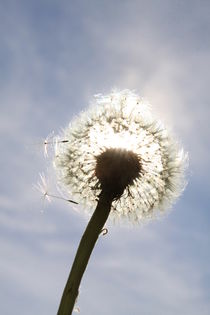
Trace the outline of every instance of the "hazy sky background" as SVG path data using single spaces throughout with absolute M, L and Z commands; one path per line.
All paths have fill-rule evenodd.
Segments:
M 82 314 L 149 315 L 201 315 L 210 315 L 210 255 L 209 250 L 210 236 L 209 133 L 210 106 L 209 101 L 210 63 L 210 2 L 206 0 L 195 1 L 191 0 L 115 1 L 14 0 L 0 0 L 0 135 L 1 139 L 0 224 L 0 314 L 41 315 L 56 314 L 60 299 L 78 243 L 87 223 L 88 217 L 74 211 L 70 204 L 56 200 L 44 209 L 38 193 L 32 188 L 39 178 L 39 172 L 45 172 L 51 162 L 43 158 L 41 142 L 52 131 L 58 133 L 77 113 L 86 108 L 93 95 L 97 93 L 108 93 L 114 88 L 122 89 L 129 88 L 148 99 L 157 115 L 177 134 L 190 156 L 189 183 L 184 194 L 166 217 L 140 228 L 125 228 L 109 226 L 109 235 L 100 238 L 91 258 L 88 268 L 82 282 L 78 304 Z

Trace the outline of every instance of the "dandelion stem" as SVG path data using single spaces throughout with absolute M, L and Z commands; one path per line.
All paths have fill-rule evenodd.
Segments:
M 91 254 L 97 240 L 109 215 L 111 208 L 112 199 L 107 194 L 102 191 L 99 197 L 99 200 L 96 208 L 89 222 L 80 242 L 69 276 L 62 297 L 58 311 L 57 315 L 71 315 L 74 307 L 75 302 L 79 292 L 79 286 L 83 275 L 88 263 Z

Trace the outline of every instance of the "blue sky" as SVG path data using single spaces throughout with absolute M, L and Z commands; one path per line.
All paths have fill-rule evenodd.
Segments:
M 51 131 L 58 133 L 74 116 L 87 107 L 92 95 L 99 93 L 108 93 L 114 88 L 122 89 L 127 88 L 132 89 L 149 100 L 155 113 L 175 132 L 189 153 L 190 165 L 187 176 L 189 183 L 184 194 L 166 217 L 142 227 L 128 228 L 109 225 L 109 235 L 100 238 L 91 258 L 88 268 L 82 282 L 78 304 L 82 314 L 158 315 L 174 315 L 178 313 L 186 315 L 208 315 L 210 311 L 210 256 L 208 244 L 210 240 L 209 187 L 209 122 L 210 116 L 209 93 L 210 71 L 210 4 L 208 0 L 194 1 L 141 0 L 119 1 L 46 1 L 6 1 L 0 0 L 0 124 L 1 146 L 0 219 L 0 314 L 7 315 L 14 313 L 24 315 L 39 315 L 56 314 L 57 309 L 77 246 L 88 220 L 87 216 L 77 212 L 67 202 L 55 201 L 44 208 L 38 193 L 32 188 L 39 178 L 39 172 L 44 172 L 50 168 L 50 160 L 45 160 L 39 144 Z

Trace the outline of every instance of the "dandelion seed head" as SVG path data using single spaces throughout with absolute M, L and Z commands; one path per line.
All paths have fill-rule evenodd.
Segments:
M 161 122 L 153 118 L 148 104 L 136 94 L 128 90 L 115 91 L 107 95 L 96 94 L 92 105 L 87 111 L 80 114 L 63 132 L 60 138 L 69 140 L 64 143 L 57 138 L 55 149 L 54 164 L 59 181 L 72 196 L 76 196 L 77 200 L 93 211 L 97 203 L 97 199 L 103 189 L 108 189 L 113 198 L 111 213 L 111 218 L 125 218 L 133 222 L 137 222 L 155 217 L 159 213 L 170 207 L 183 190 L 185 186 L 184 173 L 187 163 L 187 156 L 177 143 L 171 136 Z

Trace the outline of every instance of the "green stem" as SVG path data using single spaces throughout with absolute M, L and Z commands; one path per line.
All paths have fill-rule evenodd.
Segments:
M 106 196 L 108 195 L 102 192 L 99 198 L 97 206 L 89 222 L 80 242 L 69 276 L 62 297 L 57 315 L 71 315 L 74 307 L 75 301 L 78 295 L 79 290 L 79 286 L 83 275 L 88 263 L 91 254 L 96 242 L 110 213 L 112 200 Z

